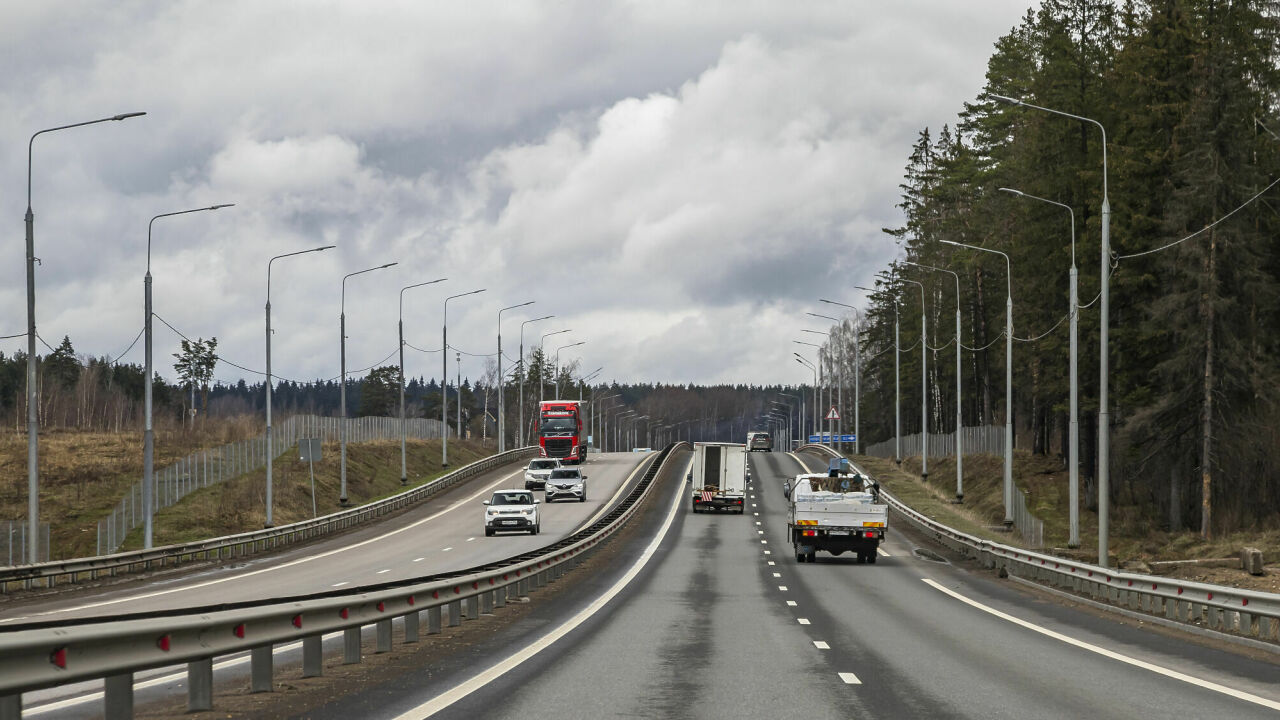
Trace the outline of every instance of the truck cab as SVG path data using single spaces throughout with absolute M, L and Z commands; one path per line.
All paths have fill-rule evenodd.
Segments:
M 582 408 L 586 404 L 575 400 L 556 400 L 540 402 L 536 434 L 538 441 L 540 458 L 557 458 L 563 463 L 580 463 L 586 460 L 587 448 L 582 419 Z

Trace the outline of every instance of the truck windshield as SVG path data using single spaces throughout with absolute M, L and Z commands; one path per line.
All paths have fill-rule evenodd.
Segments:
M 567 431 L 573 431 L 577 429 L 577 421 L 572 418 L 546 418 L 542 420 L 541 430 L 545 432 L 550 431 L 560 432 Z

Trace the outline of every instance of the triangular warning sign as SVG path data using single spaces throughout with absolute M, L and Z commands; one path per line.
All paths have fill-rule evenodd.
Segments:
M 830 420 L 839 420 L 840 416 L 836 407 L 832 406 L 830 410 L 825 419 Z

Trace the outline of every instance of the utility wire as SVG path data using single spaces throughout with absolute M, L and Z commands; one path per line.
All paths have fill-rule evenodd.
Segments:
M 135 337 L 128 347 L 123 351 L 115 356 L 115 360 L 111 360 L 110 364 L 114 365 L 118 365 L 120 359 L 130 351 L 134 347 L 145 331 L 145 325 Z
M 25 332 L 21 333 L 12 335 L 0 336 L 0 339 L 9 339 L 21 337 L 24 337 L 28 334 Z
M 1120 255 L 1116 257 L 1117 261 L 1139 257 L 1168 249 L 1196 237 L 1221 223 L 1252 203 L 1280 182 L 1280 176 L 1262 190 L 1228 213 L 1206 226 L 1180 239 L 1150 250 L 1126 255 Z
M 1045 337 L 1055 331 L 1070 316 L 1070 312 L 1061 318 L 1054 326 L 1044 333 L 1033 338 L 1021 338 L 1014 335 L 1012 339 L 1022 342 L 1035 342 Z
M 236 363 L 223 357 L 219 356 L 218 361 L 252 374 L 266 376 L 265 371 L 255 370 Z M 157 314 L 153 312 L 153 316 L 163 324 L 178 335 L 189 342 L 192 342 L 190 338 L 180 331 Z M 273 377 L 277 379 L 301 384 L 304 382 L 298 380 L 286 377 L 273 373 Z
M 966 350 L 972 352 L 979 352 L 988 349 L 1005 337 L 1005 333 L 1002 330 L 1001 333 L 994 339 L 986 345 L 980 348 L 965 346 L 962 343 L 961 347 Z

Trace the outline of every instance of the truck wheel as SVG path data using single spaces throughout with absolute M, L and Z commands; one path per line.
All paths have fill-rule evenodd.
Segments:
M 868 557 L 867 562 L 870 564 L 875 564 L 877 560 L 877 554 L 874 550 L 868 553 Z
M 814 563 L 816 558 L 816 551 L 810 551 L 807 555 L 807 562 Z

